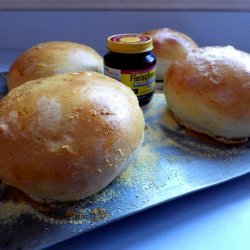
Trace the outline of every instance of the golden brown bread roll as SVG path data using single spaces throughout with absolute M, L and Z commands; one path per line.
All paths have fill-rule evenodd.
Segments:
M 30 48 L 21 54 L 12 64 L 8 73 L 7 79 L 8 89 L 10 90 L 15 87 L 28 81 L 37 79 L 43 77 L 50 76 L 56 74 L 69 72 L 90 71 L 95 71 L 101 73 L 103 72 L 103 60 L 101 56 L 93 49 L 85 45 L 80 44 L 71 42 L 63 41 L 52 41 L 39 44 Z
M 245 142 L 250 135 L 250 55 L 244 52 L 237 50 L 230 46 L 225 47 L 207 47 L 195 49 L 187 55 L 176 61 L 170 68 L 166 76 L 164 86 L 164 91 L 169 108 L 180 123 L 192 130 L 206 134 L 218 140 L 228 144 L 239 143 Z
M 155 29 L 144 32 L 146 34 L 151 36 L 153 40 L 153 52 L 156 56 L 157 60 L 157 66 L 156 79 L 161 81 L 164 80 L 165 73 L 166 73 L 170 65 L 180 57 L 186 54 L 193 49 L 197 48 L 197 44 L 188 36 L 180 32 L 171 29 L 165 28 Z
M 144 119 L 137 98 L 131 89 L 111 78 L 95 72 L 84 72 L 80 73 L 70 73 L 60 74 L 49 77 L 28 82 L 12 90 L 2 100 L 0 106 L 0 178 L 5 182 L 22 190 L 34 199 L 42 201 L 71 201 L 85 198 L 97 192 L 106 186 L 126 168 L 138 150 L 143 140 L 144 128 Z

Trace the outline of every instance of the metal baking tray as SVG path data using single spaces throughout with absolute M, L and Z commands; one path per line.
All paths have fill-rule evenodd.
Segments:
M 21 191 L 0 183 L 0 249 L 41 249 L 122 218 L 176 198 L 244 175 L 250 172 L 250 143 L 237 146 L 228 146 L 217 143 L 207 138 L 183 129 L 172 118 L 167 109 L 167 105 L 164 96 L 161 91 L 157 91 L 150 103 L 142 108 L 144 113 L 146 123 L 145 130 L 145 140 L 137 157 L 125 172 L 101 192 L 85 200 L 71 203 L 59 203 L 47 205 L 37 203 L 29 199 Z M 6 92 L 5 77 L 3 73 L 0 77 L 0 85 L 3 96 Z

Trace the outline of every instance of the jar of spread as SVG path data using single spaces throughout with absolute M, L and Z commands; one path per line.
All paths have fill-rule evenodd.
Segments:
M 146 35 L 142 34 L 119 34 L 108 37 L 107 42 L 107 48 L 109 51 L 104 57 L 104 74 L 113 78 L 121 82 L 132 89 L 137 96 L 139 101 L 139 105 L 144 105 L 150 102 L 153 96 L 155 87 L 156 69 L 156 58 L 151 51 L 153 47 L 152 42 L 152 38 Z

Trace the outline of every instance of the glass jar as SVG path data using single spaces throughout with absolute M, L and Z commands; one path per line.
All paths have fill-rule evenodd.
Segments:
M 121 82 L 132 89 L 137 96 L 139 101 L 139 105 L 144 105 L 150 102 L 153 96 L 155 87 L 156 69 L 156 58 L 152 52 L 151 53 L 153 47 L 152 42 L 152 38 L 146 35 L 142 34 L 120 34 L 108 37 L 107 42 L 107 47 L 109 51 L 104 57 L 104 74 L 113 78 Z

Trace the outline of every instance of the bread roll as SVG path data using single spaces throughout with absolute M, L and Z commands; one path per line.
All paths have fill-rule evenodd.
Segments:
M 166 97 L 169 108 L 179 122 L 188 128 L 208 135 L 227 144 L 242 143 L 246 141 L 250 135 L 250 55 L 244 52 L 237 50 L 230 46 L 225 47 L 207 47 L 195 49 L 187 55 L 176 61 L 170 68 L 166 76 L 164 86 L 164 93 Z
M 80 44 L 71 42 L 61 41 L 54 41 L 50 42 L 42 43 L 30 48 L 20 55 L 13 63 L 10 68 L 7 78 L 7 84 L 9 90 L 26 82 L 32 80 L 57 74 L 69 72 L 90 71 L 95 71 L 101 73 L 103 72 L 103 60 L 101 56 L 93 49 L 85 45 Z
M 99 191 L 105 187 L 126 168 L 136 154 L 142 143 L 144 131 L 144 121 L 143 114 L 139 106 L 137 98 L 130 88 L 111 78 L 95 72 L 82 72 L 60 74 L 49 77 L 28 82 L 12 90 L 2 100 L 0 106 L 0 178 L 6 183 L 22 190 L 35 200 L 49 202 L 56 201 L 61 202 L 82 199 Z
M 157 66 L 156 79 L 160 81 L 164 80 L 165 73 L 166 73 L 170 65 L 180 57 L 186 54 L 193 49 L 197 48 L 197 44 L 188 36 L 180 32 L 166 28 L 159 29 L 155 29 L 147 31 L 144 33 L 151 36 L 153 40 L 153 52 L 156 56 L 157 60 Z

